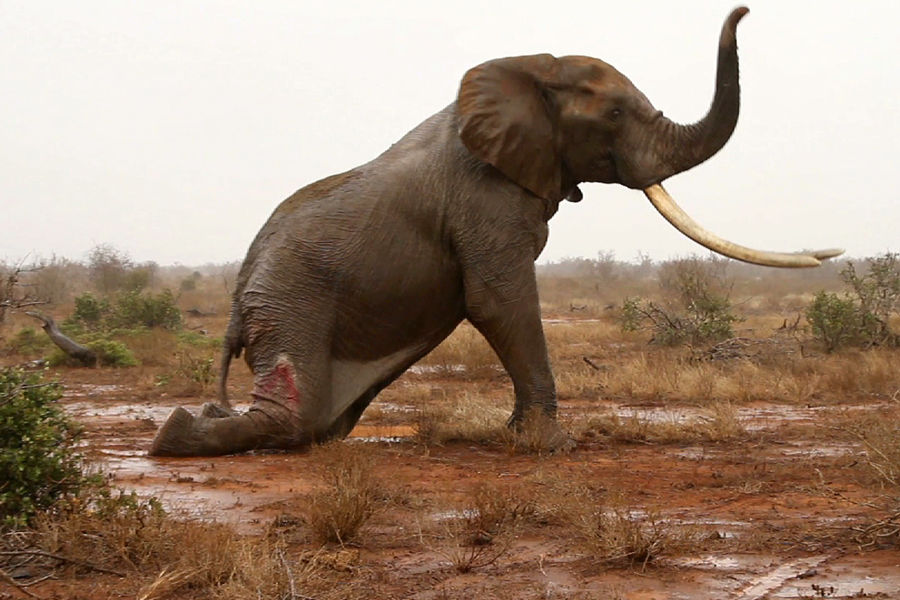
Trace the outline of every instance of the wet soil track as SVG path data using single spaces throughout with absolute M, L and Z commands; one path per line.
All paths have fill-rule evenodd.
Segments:
M 517 454 L 506 448 L 464 443 L 425 447 L 414 440 L 415 409 L 403 404 L 405 386 L 424 382 L 443 387 L 467 386 L 479 394 L 510 395 L 504 378 L 478 384 L 422 371 L 406 375 L 375 401 L 382 409 L 365 418 L 345 443 L 369 445 L 381 480 L 414 502 L 392 505 L 376 514 L 355 550 L 359 567 L 376 573 L 372 598 L 504 597 L 515 598 L 733 598 L 737 599 L 835 597 L 900 598 L 900 552 L 894 547 L 862 552 L 852 540 L 849 526 L 873 518 L 872 509 L 863 505 L 870 493 L 859 481 L 860 446 L 806 433 L 833 411 L 874 410 L 878 403 L 850 403 L 839 407 L 760 404 L 740 407 L 739 418 L 751 435 L 741 442 L 721 444 L 664 444 L 614 443 L 600 436 L 584 437 L 575 451 L 564 455 L 541 456 Z M 121 488 L 159 497 L 169 509 L 188 519 L 206 519 L 229 523 L 248 535 L 266 530 L 279 515 L 303 513 L 304 498 L 321 485 L 309 452 L 252 454 L 212 458 L 162 459 L 145 456 L 156 429 L 176 404 L 197 410 L 205 398 L 169 398 L 121 370 L 65 370 L 58 373 L 66 388 L 62 404 L 86 426 L 86 452 Z M 496 563 L 464 574 L 457 573 L 437 544 L 422 543 L 422 524 L 448 518 L 446 508 L 480 483 L 517 489 L 542 477 L 616 490 L 636 513 L 652 511 L 672 526 L 695 525 L 718 539 L 701 552 L 665 556 L 645 570 L 599 565 L 566 529 L 527 526 L 518 532 L 510 548 Z M 639 404 L 602 399 L 561 400 L 562 420 L 581 414 L 609 412 L 675 422 L 693 417 L 697 408 Z M 237 368 L 233 398 L 249 387 L 249 374 Z

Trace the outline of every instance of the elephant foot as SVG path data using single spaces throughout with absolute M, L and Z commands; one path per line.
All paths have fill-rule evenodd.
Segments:
M 514 436 L 513 443 L 516 448 L 538 453 L 545 452 L 553 453 L 568 452 L 575 449 L 576 443 L 554 417 L 546 414 L 540 410 L 531 410 L 526 416 L 517 418 L 513 417 L 508 424 Z
M 238 416 L 238 412 L 228 407 L 225 407 L 219 404 L 210 402 L 206 402 L 201 406 L 200 416 L 207 418 L 221 418 Z
M 165 423 L 159 431 L 153 441 L 149 452 L 150 456 L 188 456 L 192 455 L 186 443 L 194 435 L 194 416 L 182 407 L 177 407 L 170 415 Z

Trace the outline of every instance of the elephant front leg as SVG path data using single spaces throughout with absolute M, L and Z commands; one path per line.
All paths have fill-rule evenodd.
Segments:
M 525 419 L 533 416 L 543 421 L 540 426 L 547 429 L 549 446 L 554 448 L 571 447 L 571 440 L 556 423 L 557 398 L 542 326 L 533 264 L 529 263 L 518 268 L 490 277 L 476 271 L 466 281 L 467 318 L 484 336 L 498 356 L 513 382 L 515 397 L 514 409 L 509 421 L 511 427 L 520 427 Z

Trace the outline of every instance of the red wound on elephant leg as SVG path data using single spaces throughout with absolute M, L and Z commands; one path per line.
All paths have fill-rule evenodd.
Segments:
M 286 407 L 295 408 L 299 405 L 299 394 L 296 383 L 296 375 L 291 361 L 285 357 L 281 357 L 272 371 L 257 378 L 252 395 L 258 399 L 271 401 Z

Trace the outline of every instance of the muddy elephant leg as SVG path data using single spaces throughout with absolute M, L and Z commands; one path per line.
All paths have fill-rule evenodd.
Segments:
M 506 279 L 519 282 L 516 287 L 505 287 L 480 273 L 471 274 L 466 283 L 467 318 L 490 344 L 513 381 L 516 403 L 509 423 L 518 424 L 532 407 L 539 409 L 551 418 L 556 416 L 556 393 L 543 332 L 533 266 L 527 264 L 515 269 L 526 272 L 505 274 Z
M 212 456 L 242 452 L 257 448 L 272 447 L 273 437 L 273 421 L 259 410 L 251 410 L 246 413 L 236 416 L 213 418 L 202 416 L 195 417 L 181 406 L 172 412 L 154 440 L 149 453 L 153 456 Z
M 514 410 L 508 422 L 509 427 L 518 429 L 527 421 L 534 426 L 539 427 L 545 446 L 551 449 L 571 449 L 575 444 L 556 421 L 557 397 L 542 326 L 533 265 L 529 264 L 518 267 L 524 272 L 516 274 L 512 271 L 504 275 L 504 279 L 520 282 L 518 287 L 504 286 L 483 276 L 467 278 L 466 300 L 469 320 L 487 340 L 498 356 L 513 382 L 515 397 Z
M 316 416 L 319 411 L 323 395 L 322 382 L 328 381 L 321 368 L 317 369 L 281 353 L 267 370 L 257 364 L 253 393 L 253 404 L 246 413 L 238 414 L 211 403 L 205 404 L 199 416 L 195 417 L 183 408 L 176 409 L 157 434 L 150 451 L 151 456 L 194 456 L 230 454 L 260 448 L 297 448 L 317 440 Z M 312 357 L 313 364 L 326 364 L 324 357 Z

